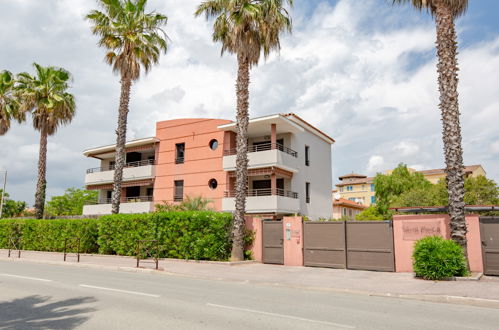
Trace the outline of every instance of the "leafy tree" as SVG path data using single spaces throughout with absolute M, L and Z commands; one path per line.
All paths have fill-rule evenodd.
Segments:
M 464 200 L 467 205 L 499 205 L 499 189 L 495 181 L 488 179 L 482 175 L 477 177 L 470 177 L 465 180 L 465 195 Z
M 387 175 L 378 173 L 374 179 L 376 203 L 376 207 L 379 214 L 386 215 L 388 214 L 388 210 L 394 201 L 402 194 L 413 189 L 428 189 L 432 184 L 427 180 L 424 177 L 421 173 L 415 172 L 411 173 L 405 164 L 400 164 L 392 173 Z
M 410 3 L 419 10 L 426 10 L 435 17 L 436 25 L 436 43 L 438 62 L 437 66 L 440 97 L 440 107 L 443 129 L 442 133 L 446 166 L 448 198 L 451 232 L 451 238 L 463 247 L 467 255 L 467 249 L 465 211 L 463 166 L 462 145 L 458 96 L 458 81 L 457 38 L 454 20 L 467 11 L 468 0 L 393 0 L 393 3 Z
M 38 177 L 35 198 L 35 214 L 38 219 L 43 218 L 46 190 L 46 172 L 47 142 L 48 136 L 55 134 L 59 126 L 67 124 L 71 122 L 75 114 L 76 108 L 74 96 L 67 92 L 71 78 L 71 74 L 67 71 L 61 68 L 53 67 L 44 67 L 38 64 L 34 63 L 37 76 L 33 76 L 28 73 L 19 73 L 17 80 L 16 93 L 18 93 L 21 105 L 20 108 L 22 112 L 31 112 L 34 129 L 40 132 L 39 158 L 38 167 Z
M 107 49 L 105 60 L 121 78 L 121 90 L 117 130 L 116 157 L 112 203 L 112 213 L 119 213 L 121 194 L 121 187 L 126 155 L 125 145 L 126 141 L 127 121 L 132 82 L 136 81 L 140 78 L 141 68 L 147 73 L 153 65 L 158 63 L 161 53 L 167 53 L 167 37 L 162 27 L 167 24 L 167 16 L 154 12 L 145 13 L 147 0 L 97 0 L 103 11 L 93 10 L 85 17 L 93 24 L 92 29 L 93 34 L 100 37 L 98 45 Z
M 16 120 L 20 122 L 24 121 L 25 117 L 24 112 L 20 111 L 19 103 L 17 98 L 15 94 L 15 81 L 14 77 L 11 72 L 7 71 L 1 71 L 0 74 L 0 136 L 6 134 L 10 128 L 12 119 Z
M 68 188 L 63 195 L 59 196 L 53 196 L 46 206 L 46 214 L 53 216 L 77 215 L 81 215 L 83 211 L 83 206 L 88 202 L 94 201 L 98 199 L 98 191 L 92 190 L 87 190 L 72 188 Z
M 266 58 L 271 51 L 280 49 L 280 34 L 285 31 L 291 32 L 292 25 L 290 16 L 284 7 L 286 3 L 292 7 L 294 0 L 208 0 L 201 3 L 195 12 L 196 16 L 205 15 L 207 19 L 214 18 L 213 33 L 213 41 L 222 43 L 222 55 L 226 52 L 237 55 L 238 73 L 236 86 L 237 102 L 237 139 L 235 203 L 235 208 L 232 233 L 233 241 L 231 259 L 235 261 L 244 260 L 244 234 L 245 208 L 247 189 L 247 168 L 248 164 L 247 149 L 247 134 L 249 118 L 249 95 L 250 69 L 258 64 L 262 51 Z
M 356 220 L 362 220 L 366 221 L 373 220 L 386 220 L 391 219 L 391 214 L 388 210 L 385 214 L 380 214 L 378 207 L 374 205 L 372 205 L 360 213 L 355 216 Z
M 2 209 L 2 218 L 9 218 L 22 216 L 24 211 L 27 207 L 27 203 L 23 201 L 16 201 L 12 200 L 9 198 L 9 194 L 6 192 L 4 195 L 4 201 Z M 2 195 L 3 190 L 1 188 L 0 190 L 0 200 Z

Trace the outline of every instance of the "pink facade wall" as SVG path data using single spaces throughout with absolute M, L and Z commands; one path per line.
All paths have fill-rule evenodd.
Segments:
M 395 258 L 396 272 L 412 272 L 412 256 L 414 243 L 421 238 L 428 236 L 440 236 L 449 239 L 450 237 L 449 216 L 445 214 L 438 214 L 428 215 L 423 214 L 421 215 L 395 215 L 393 219 Z M 468 228 L 468 232 L 467 236 L 468 242 L 468 257 L 471 271 L 476 272 L 483 272 L 483 267 L 479 226 L 479 220 L 478 216 L 473 215 L 466 217 Z
M 284 257 L 284 265 L 291 266 L 303 266 L 303 223 L 301 217 L 284 217 L 283 219 Z
M 223 168 L 222 160 L 225 141 L 225 132 L 218 130 L 219 125 L 231 123 L 227 120 L 209 119 L 178 119 L 158 122 L 156 128 L 156 136 L 160 141 L 157 156 L 156 174 L 154 186 L 154 202 L 159 203 L 164 202 L 173 203 L 175 180 L 184 180 L 184 196 L 200 196 L 209 199 L 214 203 L 210 206 L 216 210 L 221 211 L 221 202 L 224 192 L 227 188 L 227 175 Z M 185 143 L 185 158 L 183 164 L 175 164 L 175 147 L 176 143 Z M 210 189 L 208 184 L 211 179 L 217 180 L 218 185 L 216 189 Z M 218 141 L 218 149 L 212 150 L 209 145 L 214 138 Z

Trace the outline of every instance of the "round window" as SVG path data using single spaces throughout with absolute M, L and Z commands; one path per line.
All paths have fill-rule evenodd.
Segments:
M 210 189 L 215 190 L 217 188 L 218 184 L 217 180 L 216 179 L 212 179 L 209 181 L 209 185 Z
M 218 141 L 216 139 L 212 139 L 209 144 L 209 145 L 212 150 L 216 150 L 218 146 Z

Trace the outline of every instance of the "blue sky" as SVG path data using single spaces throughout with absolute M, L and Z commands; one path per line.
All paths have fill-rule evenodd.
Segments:
M 283 37 L 281 54 L 271 57 L 252 70 L 250 114 L 256 116 L 280 112 L 294 112 L 334 137 L 337 142 L 333 147 L 333 178 L 352 171 L 370 175 L 392 168 L 401 162 L 418 169 L 444 168 L 435 62 L 435 29 L 430 15 L 413 10 L 409 5 L 392 7 L 389 0 L 304 0 L 296 2 L 292 12 L 295 26 L 293 34 Z M 48 196 L 61 194 L 67 187 L 82 187 L 86 168 L 98 166 L 96 160 L 86 159 L 81 153 L 86 148 L 113 143 L 119 92 L 119 80 L 103 62 L 104 51 L 96 46 L 96 41 L 83 17 L 94 5 L 94 1 L 84 0 L 41 1 L 37 0 L 1 0 L 0 20 L 9 33 L 0 33 L 0 68 L 15 72 L 32 71 L 31 62 L 61 66 L 72 72 L 74 76 L 72 92 L 76 95 L 78 115 L 70 126 L 61 128 L 55 136 L 49 138 L 48 171 Z M 153 136 L 156 121 L 184 117 L 202 117 L 234 119 L 236 62 L 232 56 L 220 57 L 220 47 L 211 43 L 210 24 L 191 15 L 199 0 L 149 0 L 149 6 L 169 16 L 167 31 L 172 41 L 168 54 L 162 57 L 160 65 L 134 85 L 129 120 L 129 138 Z M 489 177 L 499 181 L 499 131 L 494 123 L 499 122 L 499 42 L 499 0 L 472 0 L 466 15 L 457 21 L 460 51 L 460 101 L 465 164 L 483 164 Z M 15 125 L 7 135 L 0 137 L 0 168 L 9 170 L 8 191 L 13 198 L 33 202 L 38 154 L 38 135 L 27 125 Z

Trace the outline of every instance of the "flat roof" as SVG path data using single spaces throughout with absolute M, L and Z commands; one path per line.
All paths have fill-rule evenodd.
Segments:
M 333 144 L 335 140 L 312 125 L 302 119 L 293 113 L 287 114 L 276 114 L 252 118 L 249 119 L 248 136 L 255 136 L 268 135 L 269 133 L 268 125 L 276 124 L 277 134 L 290 132 L 295 133 L 303 132 L 306 130 L 317 136 L 328 143 Z M 218 126 L 219 129 L 225 131 L 231 131 L 236 132 L 236 122 L 232 122 L 230 123 Z
M 92 155 L 96 155 L 105 153 L 114 152 L 116 148 L 116 144 L 112 144 L 110 145 L 102 146 L 84 150 L 83 155 L 87 157 L 91 157 Z M 131 147 L 135 147 L 147 145 L 152 144 L 159 142 L 159 141 L 160 140 L 155 137 L 147 137 L 149 138 L 144 138 L 131 140 L 126 142 L 125 147 L 129 148 Z

